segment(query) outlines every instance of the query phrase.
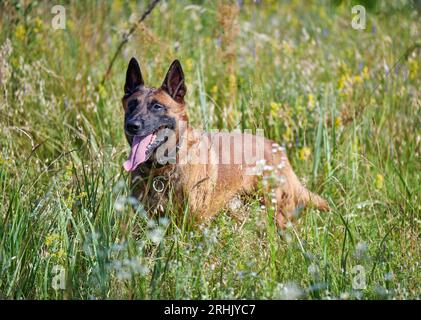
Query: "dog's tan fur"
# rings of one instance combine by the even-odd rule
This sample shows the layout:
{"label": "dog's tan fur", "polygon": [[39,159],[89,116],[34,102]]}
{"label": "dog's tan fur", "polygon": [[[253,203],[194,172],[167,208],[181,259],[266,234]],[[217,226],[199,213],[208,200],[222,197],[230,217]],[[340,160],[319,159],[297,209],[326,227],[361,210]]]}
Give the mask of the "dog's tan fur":
{"label": "dog's tan fur", "polygon": [[[123,101],[124,110],[127,110],[127,105],[132,99],[156,101],[167,107],[169,115],[176,120],[175,132],[177,139],[170,139],[169,143],[179,143],[179,149],[176,163],[162,166],[156,166],[152,164],[141,164],[137,170],[132,173],[132,180],[134,193],[143,203],[149,211],[164,210],[169,199],[181,209],[186,205],[189,207],[189,213],[198,221],[208,220],[216,215],[231,199],[239,194],[248,194],[255,191],[260,181],[264,181],[263,185],[266,205],[275,205],[277,210],[276,220],[277,226],[283,229],[288,221],[294,220],[298,206],[311,206],[324,211],[329,209],[327,202],[319,196],[307,190],[300,182],[293,170],[287,158],[284,150],[271,140],[264,139],[264,157],[266,166],[262,177],[257,175],[250,175],[245,172],[255,167],[244,162],[224,164],[214,160],[222,158],[224,150],[221,143],[218,148],[211,140],[216,135],[228,135],[228,133],[207,133],[195,130],[188,125],[184,130],[179,124],[182,120],[188,123],[186,107],[183,99],[176,101],[164,90],[144,87]],[[199,155],[203,150],[207,150],[207,164],[194,164],[187,161],[181,161]],[[162,192],[158,192],[152,187],[152,183],[156,177],[160,177],[165,188]],[[231,155],[230,159],[234,159],[234,152],[239,152],[234,146],[234,139],[231,139]],[[283,177],[283,183],[272,179],[271,177]]]}

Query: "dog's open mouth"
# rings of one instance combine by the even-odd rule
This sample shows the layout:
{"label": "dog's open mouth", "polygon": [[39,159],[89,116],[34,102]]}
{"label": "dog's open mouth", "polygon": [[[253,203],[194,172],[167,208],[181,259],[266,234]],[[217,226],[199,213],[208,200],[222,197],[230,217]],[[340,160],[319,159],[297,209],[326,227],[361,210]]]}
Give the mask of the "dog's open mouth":
{"label": "dog's open mouth", "polygon": [[166,129],[169,129],[165,126],[161,126],[154,132],[145,136],[134,136],[132,142],[130,155],[128,160],[124,162],[123,166],[125,170],[129,172],[133,171],[142,163],[149,159],[149,158],[155,150],[167,140],[167,136],[165,133]]}

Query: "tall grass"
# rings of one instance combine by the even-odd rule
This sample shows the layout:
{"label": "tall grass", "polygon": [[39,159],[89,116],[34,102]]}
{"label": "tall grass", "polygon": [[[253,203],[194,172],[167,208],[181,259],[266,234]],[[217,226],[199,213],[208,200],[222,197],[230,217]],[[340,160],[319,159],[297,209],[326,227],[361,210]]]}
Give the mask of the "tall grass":
{"label": "tall grass", "polygon": [[[1,4],[0,33],[0,298],[75,299],[254,298],[261,299],[298,298],[321,299],[420,298],[420,185],[420,87],[420,49],[413,50],[394,70],[393,65],[420,36],[419,14],[403,1],[393,9],[383,3],[367,13],[367,28],[361,32],[351,28],[351,9],[347,2],[334,7],[326,1],[302,2],[267,1],[228,6],[213,2],[163,1],[139,28],[117,60],[110,78],[103,86],[98,85],[121,35],[142,12],[148,3],[113,1],[66,2],[66,30],[52,30],[51,25],[51,4],[40,2],[28,7],[24,1],[6,1]],[[147,216],[141,204],[129,196],[128,176],[120,167],[128,152],[122,128],[123,114],[120,102],[127,63],[131,56],[138,57],[147,84],[159,86],[172,59],[181,59],[187,79],[189,116],[194,126],[208,129],[263,128],[267,137],[285,145],[296,172],[309,187],[329,200],[332,211],[326,215],[313,210],[303,210],[301,219],[280,237],[271,218],[272,212],[260,204],[261,192],[248,196],[242,209],[223,211],[211,224],[193,228],[175,217],[187,217],[189,212],[176,212],[170,201],[164,218]],[[366,289],[355,289],[355,266],[363,266],[366,277]],[[52,287],[61,269],[64,273],[64,289]]]}

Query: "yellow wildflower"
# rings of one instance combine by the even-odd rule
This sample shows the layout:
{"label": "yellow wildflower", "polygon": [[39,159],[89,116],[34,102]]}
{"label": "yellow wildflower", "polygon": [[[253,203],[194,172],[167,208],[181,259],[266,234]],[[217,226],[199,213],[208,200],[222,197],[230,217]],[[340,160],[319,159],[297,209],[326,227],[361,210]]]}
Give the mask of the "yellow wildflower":
{"label": "yellow wildflower", "polygon": [[44,244],[48,247],[50,246],[57,241],[61,240],[60,239],[60,236],[56,233],[52,233],[54,234],[48,234],[45,239]]}
{"label": "yellow wildflower", "polygon": [[72,19],[67,19],[66,22],[66,26],[70,31],[74,31],[75,29],[75,25]]}
{"label": "yellow wildflower", "polygon": [[311,155],[311,149],[308,147],[304,147],[302,148],[301,148],[299,152],[299,156],[300,160],[305,161],[309,160],[308,159]]}
{"label": "yellow wildflower", "polygon": [[342,123],[342,118],[339,116],[335,118],[335,122],[334,124],[336,129],[342,126],[343,122]]}
{"label": "yellow wildflower", "polygon": [[272,101],[271,103],[270,101],[270,107],[272,111],[277,111],[279,109],[280,105],[277,103]]}
{"label": "yellow wildflower", "polygon": [[83,191],[84,192],[79,193],[76,198],[79,199],[79,200],[87,197],[87,193]]}
{"label": "yellow wildflower", "polygon": [[292,141],[293,137],[293,131],[290,126],[287,126],[285,131],[283,135],[283,139],[287,142],[288,142]]}
{"label": "yellow wildflower", "polygon": [[270,103],[270,112],[273,117],[275,117],[279,116],[279,111],[281,107],[281,105],[280,104],[273,101],[271,102]]}
{"label": "yellow wildflower", "polygon": [[315,99],[313,94],[309,94],[308,97],[308,107],[311,111],[315,106]]}
{"label": "yellow wildflower", "polygon": [[346,75],[342,75],[339,80],[338,83],[338,90],[340,91],[344,89],[345,88],[346,80],[347,82],[347,77]]}
{"label": "yellow wildflower", "polygon": [[354,75],[353,82],[356,84],[361,83],[363,82],[363,78],[361,76],[357,75],[355,77]]}
{"label": "yellow wildflower", "polygon": [[107,96],[107,92],[104,86],[100,84],[98,88],[99,94],[101,98],[101,99],[105,99]]}
{"label": "yellow wildflower", "polygon": [[367,66],[365,66],[362,71],[362,78],[364,79],[368,79],[369,77],[369,71]]}
{"label": "yellow wildflower", "polygon": [[112,12],[118,13],[120,12],[122,8],[122,4],[121,0],[115,0],[112,2],[112,6],[111,8]]}
{"label": "yellow wildflower", "polygon": [[293,48],[287,41],[283,41],[282,43],[282,47],[286,55],[287,54],[291,54],[293,52]]}
{"label": "yellow wildflower", "polygon": [[384,182],[384,178],[383,175],[379,174],[377,174],[376,177],[375,181],[375,185],[377,189],[382,189],[383,187]]}
{"label": "yellow wildflower", "polygon": [[43,26],[43,20],[38,17],[37,16],[34,20],[34,30],[33,28],[34,33],[38,33],[42,30]]}
{"label": "yellow wildflower", "polygon": [[216,95],[218,92],[218,87],[219,86],[215,85],[211,88],[211,93],[212,95]]}
{"label": "yellow wildflower", "polygon": [[413,59],[409,61],[409,78],[412,80],[416,79],[419,69],[419,67],[418,62],[414,59]]}
{"label": "yellow wildflower", "polygon": [[24,26],[20,24],[16,27],[15,32],[15,36],[18,40],[23,41],[25,39],[26,35],[26,31]]}
{"label": "yellow wildflower", "polygon": [[188,72],[190,72],[192,70],[193,66],[193,60],[191,58],[187,58],[189,59],[186,59],[185,64],[187,73]]}
{"label": "yellow wildflower", "polygon": [[68,208],[71,208],[73,204],[73,199],[74,201],[72,194],[69,194],[67,198],[63,200],[64,205]]}
{"label": "yellow wildflower", "polygon": [[51,255],[51,256],[56,258],[59,259],[66,258],[67,256],[66,252],[65,252],[61,247],[58,251],[52,254]]}

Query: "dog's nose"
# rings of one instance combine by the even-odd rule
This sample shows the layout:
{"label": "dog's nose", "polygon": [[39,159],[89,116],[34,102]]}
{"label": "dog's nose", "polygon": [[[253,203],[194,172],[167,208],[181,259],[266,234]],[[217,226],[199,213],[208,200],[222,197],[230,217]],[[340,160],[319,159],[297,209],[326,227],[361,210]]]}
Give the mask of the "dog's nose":
{"label": "dog's nose", "polygon": [[126,128],[129,133],[136,134],[141,127],[141,121],[139,120],[131,120],[126,123]]}

